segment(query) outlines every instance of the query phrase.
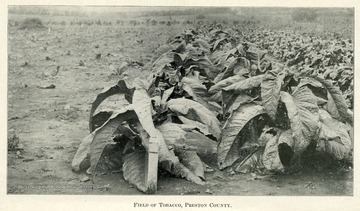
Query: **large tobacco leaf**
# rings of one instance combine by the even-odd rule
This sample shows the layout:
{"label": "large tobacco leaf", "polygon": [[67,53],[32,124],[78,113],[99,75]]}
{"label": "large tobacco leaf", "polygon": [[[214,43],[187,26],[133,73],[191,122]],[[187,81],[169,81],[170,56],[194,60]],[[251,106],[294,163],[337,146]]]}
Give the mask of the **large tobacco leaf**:
{"label": "large tobacco leaf", "polygon": [[237,82],[241,81],[245,79],[243,76],[236,75],[231,77],[230,77],[226,79],[222,80],[213,86],[209,89],[209,94],[215,94],[221,91],[221,89],[233,84]]}
{"label": "large tobacco leaf", "polygon": [[[316,97],[318,102],[318,105],[321,106],[328,102],[328,97],[329,93],[328,92],[319,81],[314,78],[310,77],[304,77],[306,78],[301,78],[300,82],[298,86],[307,86],[313,93]],[[330,100],[332,100],[331,98]]]}
{"label": "large tobacco leaf", "polygon": [[290,164],[293,154],[292,148],[294,145],[294,139],[293,141],[291,130],[281,131],[274,128],[263,129],[262,133],[258,140],[258,143],[260,147],[256,150],[254,150],[250,153],[242,160],[236,162],[232,167],[234,171],[242,173],[249,173],[255,169],[258,171],[262,171],[264,168],[270,171],[277,172],[284,172],[286,167]]}
{"label": "large tobacco leaf", "polygon": [[204,106],[197,102],[190,100],[182,98],[177,98],[179,99],[172,99],[168,101],[168,108],[173,112],[179,115],[185,116],[187,118],[191,120],[198,121],[206,125],[208,125],[211,131],[212,132],[216,138],[221,133],[220,124],[220,123],[214,114]]}
{"label": "large tobacco leaf", "polygon": [[146,164],[145,160],[146,156],[146,150],[142,149],[137,149],[133,152],[128,154],[123,157],[123,175],[124,179],[141,191],[146,192],[147,190],[145,183],[145,172]]}
{"label": "large tobacco leaf", "polygon": [[[107,145],[103,151],[103,152],[97,166],[97,171],[99,171],[102,173],[110,173],[114,171],[117,171],[121,169],[123,164],[122,160],[123,154],[124,156],[123,149],[124,151],[126,145],[129,145],[129,143],[133,142],[133,141],[126,137],[127,141],[123,141],[120,143]],[[129,148],[125,149],[128,150]]]}
{"label": "large tobacco leaf", "polygon": [[264,75],[259,75],[257,76],[251,77],[228,86],[224,88],[223,89],[223,90],[227,91],[240,92],[249,89],[255,88],[260,86],[263,79]]}
{"label": "large tobacco leaf", "polygon": [[187,61],[185,68],[187,68],[193,65],[194,65],[205,71],[208,77],[211,79],[215,78],[218,73],[218,72],[214,65],[206,55],[199,55],[195,58],[192,58]]}
{"label": "large tobacco leaf", "polygon": [[203,98],[204,101],[208,95],[207,93],[207,89],[205,85],[203,85],[199,78],[195,76],[193,77],[186,76],[188,77],[182,77],[181,83],[184,84],[188,85],[192,90],[194,94],[197,98]]}
{"label": "large tobacco leaf", "polygon": [[352,125],[353,125],[353,116],[351,116],[348,112],[348,108],[345,100],[340,90],[337,86],[333,85],[330,80],[326,80],[320,77],[318,77],[314,78],[321,82],[328,92],[328,100],[327,109],[333,117],[341,121],[344,121]]}
{"label": "large tobacco leaf", "polygon": [[237,75],[242,76],[247,73],[245,72],[247,71],[239,71],[236,69],[244,67],[244,58],[240,58],[235,56],[232,57],[231,57],[227,60],[225,65],[226,69],[225,69],[224,73],[220,79],[223,80],[228,78],[234,75]]}
{"label": "large tobacco leaf", "polygon": [[336,104],[334,99],[333,98],[329,92],[327,96],[328,99],[326,104],[325,105],[325,109],[330,113],[332,117],[340,121],[344,121],[344,117],[340,115],[339,110]]}
{"label": "large tobacco leaf", "polygon": [[132,110],[131,106],[129,106],[125,108],[112,115],[107,122],[103,124],[103,126],[95,130],[93,139],[90,145],[90,153],[91,173],[92,171],[94,176],[95,175],[96,169],[100,158],[106,146],[107,145],[113,142],[112,138],[114,133],[116,132],[118,128],[122,123],[123,121],[127,121],[132,119],[136,119],[136,115],[134,111]]}
{"label": "large tobacco leaf", "polygon": [[203,180],[198,176],[196,175],[191,171],[183,164],[179,162],[170,164],[165,161],[164,161],[160,163],[160,166],[174,175],[178,177],[187,179],[187,180],[195,183],[200,185],[204,185],[205,184]]}
{"label": "large tobacco leaf", "polygon": [[93,116],[91,124],[92,124],[92,130],[95,130],[100,127],[110,118],[113,113],[113,111],[107,111],[103,110],[105,111],[101,111],[97,113],[97,114]]}
{"label": "large tobacco leaf", "polygon": [[261,157],[262,163],[267,170],[278,172],[283,172],[291,165],[293,161],[295,141],[294,140],[291,129],[289,129],[284,131],[280,130],[276,130],[276,134],[272,133],[267,133],[266,131],[262,134],[262,138],[261,142],[266,143],[263,153]]}
{"label": "large tobacco leaf", "polygon": [[151,100],[145,89],[137,89],[134,91],[133,98],[133,102],[132,106],[142,126],[149,135],[151,136],[156,133],[157,130],[155,128],[153,123],[152,114],[152,107]]}
{"label": "large tobacco leaf", "polygon": [[316,133],[318,128],[319,116],[319,109],[317,105],[317,100],[313,93],[306,86],[302,86],[295,90],[292,96],[286,92],[281,92],[281,101],[284,102],[287,110],[288,117],[290,120],[290,124],[292,132],[296,141],[294,148],[294,154],[299,155],[304,151],[311,141],[312,139],[316,138]]}
{"label": "large tobacco leaf", "polygon": [[252,103],[255,99],[246,94],[242,93],[238,94],[234,94],[233,96],[232,94],[230,98],[226,99],[226,94],[223,94],[223,101],[227,103],[224,103],[224,107],[223,112],[224,114],[228,113],[232,114],[231,113],[242,105],[249,103]]}
{"label": "large tobacco leaf", "polygon": [[191,171],[191,172],[205,182],[204,169],[203,163],[197,154],[196,151],[192,150],[180,149],[175,149],[175,154],[179,159],[182,164]]}
{"label": "large tobacco leaf", "polygon": [[281,161],[279,153],[278,141],[279,135],[275,135],[273,136],[267,140],[262,158],[262,162],[265,168],[269,170],[278,172],[282,172],[284,171],[284,167]]}
{"label": "large tobacco leaf", "polygon": [[92,105],[90,112],[90,116],[89,123],[90,132],[92,132],[94,131],[93,124],[93,120],[92,122],[94,112],[95,112],[99,105],[107,98],[116,94],[123,94],[125,95],[125,99],[130,103],[132,102],[132,93],[134,92],[134,88],[129,88],[124,80],[120,80],[116,85],[109,88],[104,89],[96,98]]}
{"label": "large tobacco leaf", "polygon": [[135,90],[133,99],[135,104],[133,106],[135,112],[139,119],[139,124],[137,125],[137,129],[139,132],[142,140],[143,146],[147,149],[149,148],[149,144],[157,144],[159,148],[158,157],[160,164],[164,169],[177,176],[185,178],[189,180],[198,184],[203,184],[203,181],[192,172],[179,162],[179,160],[174,154],[170,152],[164,138],[163,134],[157,129],[155,127],[152,121],[151,110],[151,101],[145,90],[139,89],[141,90]]}
{"label": "large tobacco leaf", "polygon": [[275,69],[273,70],[267,71],[264,76],[261,85],[261,93],[262,103],[267,112],[268,115],[274,120],[275,120],[278,107],[278,105],[280,97],[280,90],[285,76],[284,72],[279,69]]}
{"label": "large tobacco leaf", "polygon": [[257,116],[266,113],[262,106],[251,103],[239,107],[238,109],[233,112],[232,116],[228,119],[223,127],[221,138],[218,147],[218,164],[220,167],[222,169],[231,165],[241,156],[237,154],[237,150],[233,150],[235,153],[229,153],[230,149],[232,148],[235,141],[239,133],[250,120]]}
{"label": "large tobacco leaf", "polygon": [[173,45],[167,44],[163,44],[165,45],[162,45],[155,50],[154,53],[153,58],[157,58],[156,59],[160,57],[162,55],[168,52],[171,52],[175,47]]}
{"label": "large tobacco leaf", "polygon": [[208,97],[206,97],[202,94],[205,93],[206,93],[206,89],[202,92],[195,92],[195,91],[191,85],[187,84],[182,84],[182,88],[185,92],[191,96],[194,101],[198,102],[208,108],[208,102],[207,104]]}
{"label": "large tobacco leaf", "polygon": [[175,52],[171,51],[168,51],[163,54],[153,63],[152,68],[152,73],[156,75],[157,74],[159,74],[163,72],[164,68],[167,68],[170,64],[170,63],[174,61],[174,58]]}
{"label": "large tobacco leaf", "polygon": [[[234,69],[239,66],[240,62],[240,59],[236,58],[232,56],[232,57],[227,58],[227,60],[223,62],[223,66],[222,64],[219,68],[221,71],[214,79],[214,83],[218,83],[222,80],[224,80],[234,75]],[[240,74],[239,75],[240,77]]]}
{"label": "large tobacco leaf", "polygon": [[216,93],[211,96],[210,96],[208,100],[214,102],[221,102],[222,98],[222,93],[220,92],[218,92]]}
{"label": "large tobacco leaf", "polygon": [[319,138],[318,142],[319,142],[320,149],[330,154],[334,157],[339,160],[350,157],[349,154],[351,150],[352,142],[349,134],[350,128],[343,123],[337,120],[332,118],[328,112],[322,109],[320,111],[320,119]]}
{"label": "large tobacco leaf", "polygon": [[[159,130],[155,129],[152,136],[150,136],[142,126],[140,123],[137,127],[137,128],[140,134],[141,139],[146,143],[151,143],[149,142],[155,141],[160,144],[159,145],[159,154],[158,152],[159,163],[160,167],[165,170],[178,177],[185,178],[188,180],[198,184],[204,184],[204,183],[201,178],[197,176],[179,161],[179,158],[175,156],[174,152],[169,150],[164,138]],[[152,141],[149,139],[153,139]]]}
{"label": "large tobacco leaf", "polygon": [[187,144],[185,142],[186,140],[186,136],[185,138],[186,132],[183,130],[182,130],[181,126],[182,125],[169,122],[166,122],[156,128],[161,132],[164,139],[168,147],[183,147]]}
{"label": "large tobacco leaf", "polygon": [[165,105],[167,101],[173,93],[175,88],[176,87],[172,87],[170,88],[169,88],[164,91],[162,96],[161,97],[161,105]]}
{"label": "large tobacco leaf", "polygon": [[90,166],[90,162],[89,155],[91,142],[93,141],[94,135],[92,134],[90,134],[84,138],[81,143],[72,161],[72,170],[76,172],[81,171],[83,171],[89,168]]}
{"label": "large tobacco leaf", "polygon": [[190,132],[193,130],[197,130],[203,134],[206,135],[212,135],[217,139],[221,138],[220,137],[220,134],[215,134],[211,133],[208,126],[200,122],[189,119],[183,116],[178,116],[178,117],[183,124],[179,124],[178,126],[183,130],[189,132]]}
{"label": "large tobacco leaf", "polygon": [[211,161],[216,154],[217,148],[217,142],[216,142],[211,139],[210,139],[203,134],[199,132],[196,131],[186,132],[186,143],[189,148],[196,149],[196,151],[200,158],[204,160]]}
{"label": "large tobacco leaf", "polygon": [[265,145],[261,158],[262,164],[266,169],[271,171],[278,172],[283,172],[292,164],[294,155],[294,149],[295,143],[293,138],[291,129],[284,131],[273,128],[263,131],[263,133],[259,139],[260,145]]}
{"label": "large tobacco leaf", "polygon": [[222,51],[217,51],[212,53],[210,56],[210,58],[214,65],[220,70],[224,70],[225,66],[230,55],[229,54],[227,51],[221,50]]}

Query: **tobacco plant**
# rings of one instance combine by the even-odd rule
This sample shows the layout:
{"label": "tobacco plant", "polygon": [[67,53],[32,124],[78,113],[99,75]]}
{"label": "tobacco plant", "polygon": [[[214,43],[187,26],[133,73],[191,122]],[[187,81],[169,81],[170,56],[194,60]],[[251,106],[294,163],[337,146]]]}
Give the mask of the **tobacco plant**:
{"label": "tobacco plant", "polygon": [[[349,134],[353,124],[352,113],[348,108],[342,92],[349,88],[352,75],[347,71],[341,70],[341,74],[348,74],[349,80],[340,81],[345,90],[340,90],[326,71],[319,72],[315,65],[308,65],[297,69],[294,65],[284,64],[266,54],[265,50],[254,44],[248,42],[248,38],[240,31],[235,29],[223,30],[221,26],[203,26],[187,30],[174,37],[172,41],[161,47],[154,53],[159,56],[153,60],[147,80],[136,80],[132,83],[121,80],[114,86],[105,90],[97,96],[91,107],[89,124],[91,134],[84,139],[73,161],[74,171],[86,170],[94,176],[99,172],[111,169],[122,169],[125,180],[134,185],[141,191],[148,192],[144,179],[145,159],[146,152],[151,151],[151,145],[155,142],[159,143],[158,159],[160,168],[175,176],[184,178],[198,184],[205,183],[204,169],[208,166],[202,162],[192,144],[201,141],[217,141],[217,159],[219,169],[230,168],[235,171],[245,173],[258,170],[289,173],[301,166],[303,153],[310,147],[315,146],[317,150],[325,151],[337,159],[351,159],[352,141]],[[110,111],[101,111],[94,115],[99,105],[106,99],[115,94],[123,95],[122,104],[126,106]],[[189,133],[197,134],[197,140],[191,140]]]}

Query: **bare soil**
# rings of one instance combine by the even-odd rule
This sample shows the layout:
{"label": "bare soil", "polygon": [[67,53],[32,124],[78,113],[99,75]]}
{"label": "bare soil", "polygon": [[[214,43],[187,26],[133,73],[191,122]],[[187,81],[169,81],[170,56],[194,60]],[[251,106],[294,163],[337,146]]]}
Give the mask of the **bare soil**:
{"label": "bare soil", "polygon": [[[97,26],[86,27],[66,26],[59,26],[49,30],[19,30],[14,27],[9,27],[8,40],[8,133],[19,136],[19,148],[8,152],[7,194],[115,194],[138,195],[142,194],[124,180],[121,173],[97,176],[94,184],[87,179],[87,175],[75,173],[71,170],[71,162],[82,139],[89,133],[88,120],[91,103],[103,88],[114,85],[122,76],[114,74],[113,67],[119,66],[124,62],[139,62],[146,65],[153,58],[155,49],[166,42],[169,37],[183,30],[175,26],[149,27],[119,27]],[[206,173],[206,184],[202,186],[191,183],[185,180],[161,173],[158,182],[158,195],[300,195],[353,195],[353,169],[342,165],[322,165],[316,167],[315,163],[307,165],[295,175],[278,175],[266,176],[251,174],[230,174],[229,172],[216,170],[215,163],[215,153],[203,160],[209,165],[215,168],[214,172]],[[146,67],[132,65],[127,71],[129,80],[147,75]],[[54,89],[42,89],[50,85],[55,85]],[[116,104],[115,98],[108,103]]]}

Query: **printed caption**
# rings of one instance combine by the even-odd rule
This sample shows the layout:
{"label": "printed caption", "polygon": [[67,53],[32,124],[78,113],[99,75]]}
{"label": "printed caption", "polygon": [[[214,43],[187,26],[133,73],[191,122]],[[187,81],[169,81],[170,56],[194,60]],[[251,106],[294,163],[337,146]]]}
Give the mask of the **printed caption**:
{"label": "printed caption", "polygon": [[144,203],[134,202],[133,205],[134,208],[230,208],[232,207],[231,204],[225,203],[186,203],[188,202],[182,203],[166,203],[162,202],[154,203]]}

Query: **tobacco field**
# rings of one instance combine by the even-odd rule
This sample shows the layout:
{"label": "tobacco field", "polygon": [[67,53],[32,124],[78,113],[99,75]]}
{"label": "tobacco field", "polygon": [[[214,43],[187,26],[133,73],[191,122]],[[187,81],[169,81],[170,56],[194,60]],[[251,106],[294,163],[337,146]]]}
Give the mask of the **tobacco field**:
{"label": "tobacco field", "polygon": [[320,11],[317,17],[301,15],[307,20],[294,16],[265,16],[250,15],[245,11],[235,13],[226,8],[215,10],[213,16],[199,15],[197,10],[182,10],[135,12],[121,16],[100,15],[93,17],[76,14],[56,15],[40,15],[22,14],[15,10],[9,15],[8,36],[8,151],[7,194],[105,194],[136,195],[155,192],[149,190],[145,181],[147,151],[156,151],[158,163],[156,194],[165,195],[353,195],[354,43],[353,15],[339,11],[330,18],[331,12]]}

